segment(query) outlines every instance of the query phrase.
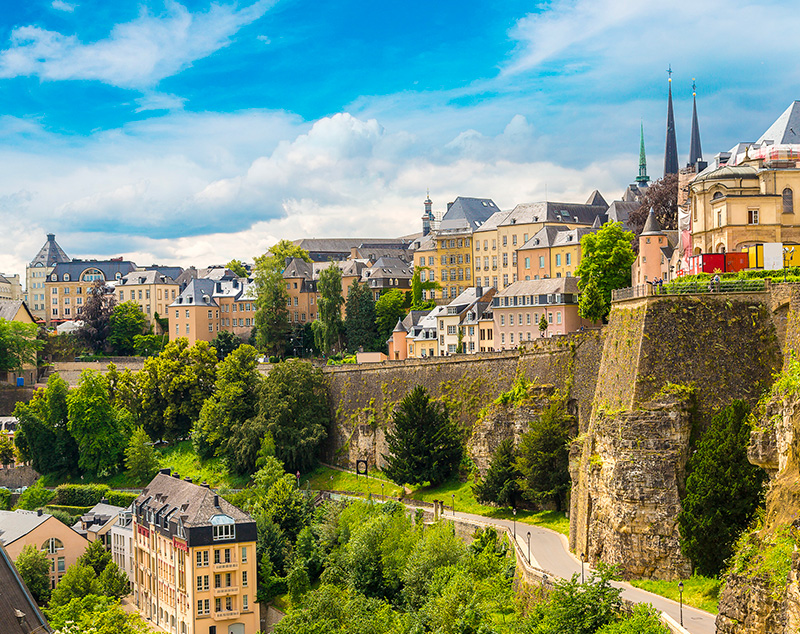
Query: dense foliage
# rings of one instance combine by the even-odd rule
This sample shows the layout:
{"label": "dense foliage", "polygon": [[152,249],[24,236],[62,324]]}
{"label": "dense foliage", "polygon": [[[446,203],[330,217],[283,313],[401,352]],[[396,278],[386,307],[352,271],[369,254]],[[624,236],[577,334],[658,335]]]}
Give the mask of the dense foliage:
{"label": "dense foliage", "polygon": [[390,337],[397,323],[398,319],[402,320],[407,313],[407,295],[398,289],[394,289],[382,294],[375,304],[376,318],[376,327],[381,348],[384,348],[386,342]]}
{"label": "dense foliage", "polygon": [[110,330],[107,342],[110,349],[116,354],[122,356],[127,356],[134,353],[134,337],[146,334],[149,328],[147,320],[139,304],[134,301],[126,301],[115,306],[110,317]]}
{"label": "dense foliage", "polygon": [[22,549],[15,562],[16,568],[38,605],[44,605],[50,597],[50,562],[45,553],[32,544],[28,544]]}
{"label": "dense foliage", "polygon": [[361,283],[357,280],[349,287],[345,309],[346,315],[344,325],[348,350],[355,353],[360,349],[367,351],[382,348],[382,342],[378,342],[376,323],[375,301],[373,299],[372,292],[366,283]]}
{"label": "dense foliage", "polygon": [[342,338],[344,331],[344,323],[342,319],[342,307],[345,302],[343,295],[341,270],[336,266],[332,264],[320,272],[317,284],[317,288],[319,295],[317,302],[318,317],[312,324],[316,346],[327,355],[333,352],[340,352],[342,348]]}
{"label": "dense foliage", "polygon": [[473,486],[473,491],[478,501],[484,503],[494,503],[500,506],[515,507],[520,490],[519,481],[521,475],[516,465],[517,456],[512,438],[507,438],[502,441],[493,454],[488,471],[480,481]]}
{"label": "dense foliage", "polygon": [[16,321],[10,321],[0,318],[0,371],[20,371],[26,365],[36,365],[37,359],[37,352],[43,348],[44,343],[37,338],[38,328],[36,324],[27,324]]}

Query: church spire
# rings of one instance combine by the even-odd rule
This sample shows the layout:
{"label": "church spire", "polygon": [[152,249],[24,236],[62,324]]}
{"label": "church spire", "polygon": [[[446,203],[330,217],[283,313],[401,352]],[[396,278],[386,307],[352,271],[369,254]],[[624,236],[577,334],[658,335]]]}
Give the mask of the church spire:
{"label": "church spire", "polygon": [[671,76],[672,72],[671,65],[668,71],[669,77],[669,88],[668,105],[667,124],[664,169],[664,175],[673,174],[678,174],[678,158],[673,106],[671,84],[672,81]]}
{"label": "church spire", "polygon": [[647,174],[646,157],[643,133],[643,123],[640,123],[640,144],[639,167],[639,173],[636,179],[637,183],[645,187],[649,182],[649,177]]}
{"label": "church spire", "polygon": [[693,91],[693,109],[690,147],[689,158],[689,165],[695,165],[697,162],[702,160],[702,153],[698,122],[696,106],[696,85],[693,77],[693,83],[692,87]]}

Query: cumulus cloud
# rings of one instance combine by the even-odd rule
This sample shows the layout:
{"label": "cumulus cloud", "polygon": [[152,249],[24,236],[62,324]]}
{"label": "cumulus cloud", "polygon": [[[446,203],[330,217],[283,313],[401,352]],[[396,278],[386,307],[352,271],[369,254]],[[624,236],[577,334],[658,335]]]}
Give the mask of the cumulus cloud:
{"label": "cumulus cloud", "polygon": [[0,52],[0,77],[37,76],[44,80],[95,80],[123,88],[146,89],[190,66],[195,61],[201,59],[228,45],[237,31],[264,15],[275,0],[260,0],[247,6],[214,4],[205,12],[193,13],[177,2],[167,2],[165,13],[156,15],[143,8],[136,19],[113,27],[107,38],[84,44],[76,35],[64,34],[33,25],[18,27],[11,32],[10,47]]}

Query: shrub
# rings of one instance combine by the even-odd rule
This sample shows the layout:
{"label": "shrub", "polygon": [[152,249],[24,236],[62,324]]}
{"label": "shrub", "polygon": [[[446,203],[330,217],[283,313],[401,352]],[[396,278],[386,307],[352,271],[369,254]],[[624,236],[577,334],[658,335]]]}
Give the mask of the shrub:
{"label": "shrub", "polygon": [[43,484],[43,479],[40,478],[33,487],[30,487],[23,492],[18,500],[17,507],[26,510],[35,510],[48,504],[55,496],[54,492],[45,488]]}
{"label": "shrub", "polygon": [[116,506],[126,508],[131,505],[136,498],[137,494],[128,492],[109,490],[105,496],[110,504]]}
{"label": "shrub", "polygon": [[0,488],[0,510],[10,510],[10,506],[11,492],[9,489],[4,488]]}
{"label": "shrub", "polygon": [[73,506],[93,506],[98,503],[106,495],[109,490],[109,486],[102,484],[61,484],[56,489],[56,502],[58,505]]}

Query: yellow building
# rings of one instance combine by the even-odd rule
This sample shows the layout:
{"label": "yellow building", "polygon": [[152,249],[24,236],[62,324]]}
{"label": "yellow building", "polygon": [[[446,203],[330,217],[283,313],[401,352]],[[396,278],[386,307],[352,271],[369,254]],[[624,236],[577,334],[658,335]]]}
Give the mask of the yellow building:
{"label": "yellow building", "polygon": [[17,274],[12,275],[8,274],[0,274],[0,300],[8,300],[12,301],[23,300],[24,296],[21,286],[19,275]]}
{"label": "yellow building", "polygon": [[170,339],[187,338],[191,346],[197,341],[212,341],[220,331],[230,331],[244,340],[248,339],[255,324],[256,301],[254,285],[244,278],[217,280],[205,278],[197,278],[192,280],[176,299],[168,307]]}
{"label": "yellow building", "polygon": [[50,304],[46,296],[45,283],[57,263],[70,261],[69,257],[57,243],[54,234],[47,234],[47,240],[34,258],[26,268],[26,282],[25,299],[32,313],[37,319],[45,320],[50,312],[49,308]]}
{"label": "yellow building", "polygon": [[180,286],[173,278],[158,270],[133,271],[122,277],[115,289],[116,298],[118,303],[133,301],[137,303],[146,317],[149,324],[153,325],[155,334],[164,334],[154,317],[167,317],[168,307],[177,297],[180,293]]}
{"label": "yellow building", "polygon": [[713,164],[699,174],[691,183],[689,193],[689,209],[692,225],[691,244],[692,254],[734,252],[756,244],[769,243],[800,244],[800,223],[794,193],[800,190],[800,102],[795,101],[755,144],[739,144],[730,151],[718,155]]}
{"label": "yellow building", "polygon": [[259,628],[258,606],[257,601],[256,523],[252,518],[225,500],[205,485],[199,486],[163,469],[134,501],[133,523],[135,571],[133,588],[134,602],[139,611],[155,625],[167,631],[182,634],[256,634]]}

